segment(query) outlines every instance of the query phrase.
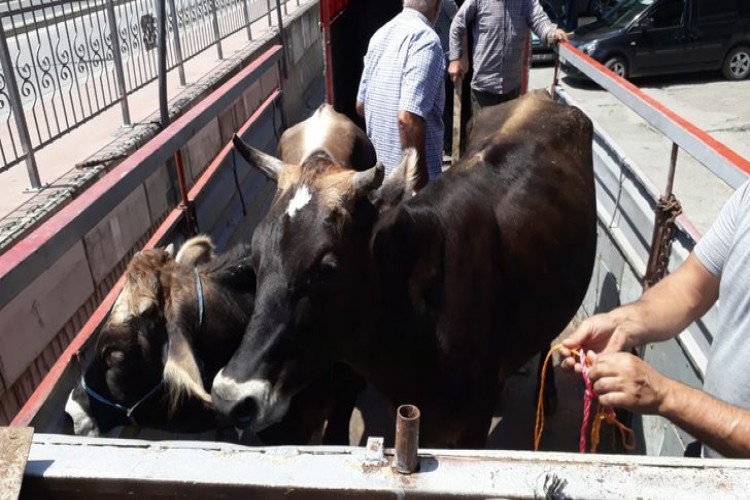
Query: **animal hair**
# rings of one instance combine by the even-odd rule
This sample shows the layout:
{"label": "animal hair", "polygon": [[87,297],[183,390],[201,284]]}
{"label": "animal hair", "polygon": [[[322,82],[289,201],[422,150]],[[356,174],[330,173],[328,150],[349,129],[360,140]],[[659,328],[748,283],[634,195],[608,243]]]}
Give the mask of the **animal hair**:
{"label": "animal hair", "polygon": [[210,262],[214,257],[214,253],[215,247],[209,236],[205,235],[199,235],[189,239],[182,245],[175,258],[178,263],[190,266],[196,266],[203,263]]}

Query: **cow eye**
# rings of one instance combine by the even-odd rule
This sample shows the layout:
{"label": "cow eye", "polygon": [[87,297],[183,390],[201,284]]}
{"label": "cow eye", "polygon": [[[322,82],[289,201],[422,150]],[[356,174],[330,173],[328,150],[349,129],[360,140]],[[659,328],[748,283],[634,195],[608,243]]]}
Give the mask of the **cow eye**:
{"label": "cow eye", "polygon": [[323,282],[335,275],[338,269],[338,264],[335,257],[331,254],[327,254],[320,262],[316,271],[315,276],[315,281],[319,282]]}

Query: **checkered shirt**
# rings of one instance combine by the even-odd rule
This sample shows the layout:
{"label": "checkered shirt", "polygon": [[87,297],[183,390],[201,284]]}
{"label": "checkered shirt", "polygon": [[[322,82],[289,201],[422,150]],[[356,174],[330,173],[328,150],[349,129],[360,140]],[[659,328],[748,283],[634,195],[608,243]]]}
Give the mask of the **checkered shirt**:
{"label": "checkered shirt", "polygon": [[425,151],[427,168],[430,180],[440,174],[442,162],[443,129],[442,116],[445,98],[444,93],[445,58],[439,38],[428,19],[418,11],[407,8],[377,31],[371,39],[364,62],[364,68],[356,100],[364,104],[367,133],[375,147],[378,159],[385,167],[386,173],[390,173],[403,158],[398,126],[398,111],[408,111],[425,119]]}
{"label": "checkered shirt", "polygon": [[524,46],[528,27],[542,40],[547,41],[557,26],[551,22],[537,0],[465,0],[452,22],[450,33],[450,44],[449,57],[451,61],[460,59],[462,53],[461,40],[467,32],[467,26],[472,26],[472,32],[475,43],[473,58],[474,75],[471,83],[472,89],[497,94],[510,93],[521,87]]}

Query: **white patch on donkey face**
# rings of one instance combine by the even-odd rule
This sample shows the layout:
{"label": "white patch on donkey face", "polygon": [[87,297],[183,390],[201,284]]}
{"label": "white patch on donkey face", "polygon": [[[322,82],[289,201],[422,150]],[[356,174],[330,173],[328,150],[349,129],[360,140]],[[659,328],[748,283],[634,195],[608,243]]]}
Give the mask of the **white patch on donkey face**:
{"label": "white patch on donkey face", "polygon": [[304,185],[299,187],[290,201],[286,211],[290,218],[293,218],[297,212],[306,206],[310,201],[312,197],[312,194],[308,186]]}

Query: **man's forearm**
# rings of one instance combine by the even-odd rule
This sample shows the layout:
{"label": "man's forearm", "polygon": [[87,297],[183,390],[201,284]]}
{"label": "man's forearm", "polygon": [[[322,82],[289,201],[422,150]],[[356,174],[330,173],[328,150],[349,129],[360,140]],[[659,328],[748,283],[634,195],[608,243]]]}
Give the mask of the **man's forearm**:
{"label": "man's forearm", "polygon": [[421,117],[407,111],[399,111],[398,116],[398,123],[401,146],[404,149],[411,147],[415,148],[418,154],[418,170],[420,173],[420,179],[416,186],[417,190],[425,185],[429,180],[427,168],[425,149],[425,122]]}
{"label": "man's forearm", "polygon": [[669,380],[665,397],[659,412],[663,416],[677,425],[707,446],[728,457],[745,458],[750,457],[750,411],[739,408],[716,399],[706,393],[673,380]]}
{"label": "man's forearm", "polygon": [[616,322],[630,322],[627,330],[632,337],[627,339],[628,349],[647,343],[667,340],[682,332],[688,325],[703,315],[718,298],[719,279],[708,272],[700,263],[695,255],[691,254],[685,263],[674,273],[667,276],[643,294],[641,298],[634,302],[621,307],[611,312]]}

